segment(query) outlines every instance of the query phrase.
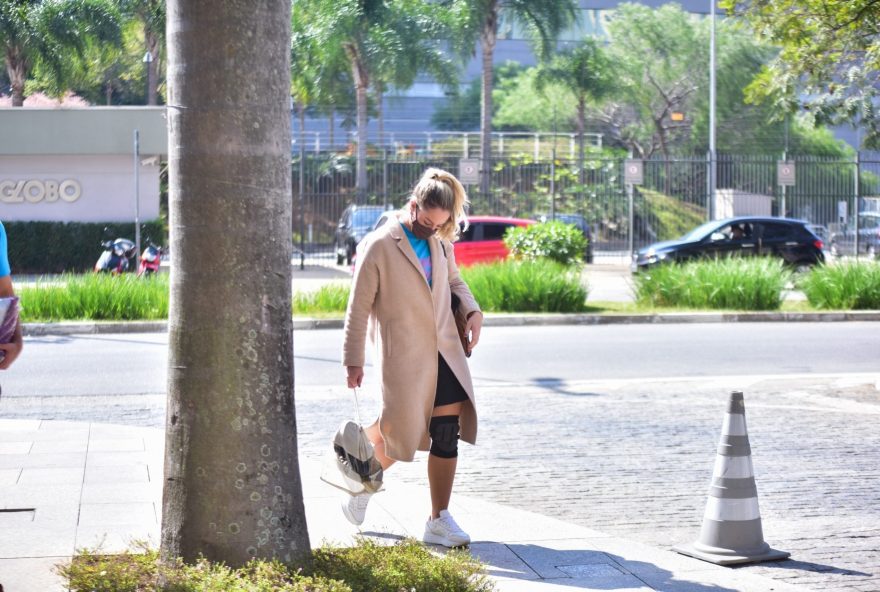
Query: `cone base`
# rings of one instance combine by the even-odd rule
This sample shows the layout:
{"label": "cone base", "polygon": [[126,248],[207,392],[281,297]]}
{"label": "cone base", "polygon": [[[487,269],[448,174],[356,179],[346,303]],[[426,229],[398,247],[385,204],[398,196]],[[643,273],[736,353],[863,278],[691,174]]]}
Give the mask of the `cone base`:
{"label": "cone base", "polygon": [[767,551],[758,554],[744,555],[738,555],[734,552],[730,552],[723,554],[719,554],[703,551],[698,549],[692,544],[674,546],[673,550],[679,553],[698,559],[722,566],[737,564],[754,563],[768,561],[776,561],[788,558],[791,553],[775,550],[768,547]]}

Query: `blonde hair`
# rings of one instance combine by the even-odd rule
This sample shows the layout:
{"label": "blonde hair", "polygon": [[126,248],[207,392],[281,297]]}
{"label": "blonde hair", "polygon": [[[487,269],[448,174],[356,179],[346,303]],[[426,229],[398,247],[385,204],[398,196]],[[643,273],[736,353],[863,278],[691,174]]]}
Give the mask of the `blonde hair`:
{"label": "blonde hair", "polygon": [[450,219],[438,229],[437,234],[440,238],[453,242],[457,239],[461,229],[460,224],[466,229],[468,225],[466,213],[466,208],[469,202],[464,187],[456,177],[447,171],[437,168],[429,168],[424,173],[413,189],[410,199],[405,209],[413,202],[422,209],[438,208],[451,213]]}

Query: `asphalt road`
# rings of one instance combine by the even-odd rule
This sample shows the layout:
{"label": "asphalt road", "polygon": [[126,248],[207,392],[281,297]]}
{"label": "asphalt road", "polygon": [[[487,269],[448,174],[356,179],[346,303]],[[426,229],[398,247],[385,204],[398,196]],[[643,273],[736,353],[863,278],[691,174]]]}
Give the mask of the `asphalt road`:
{"label": "asphalt road", "polygon": [[[476,384],[486,386],[505,383],[540,384],[601,379],[666,378],[705,376],[876,372],[880,355],[880,332],[876,323],[849,322],[845,323],[735,323],[646,325],[487,327],[470,363]],[[31,397],[158,394],[166,391],[167,335],[160,334],[53,336],[28,338],[25,352],[12,369],[0,375],[4,397]],[[295,332],[296,383],[300,386],[342,385],[343,375],[340,360],[342,333],[339,329]]]}

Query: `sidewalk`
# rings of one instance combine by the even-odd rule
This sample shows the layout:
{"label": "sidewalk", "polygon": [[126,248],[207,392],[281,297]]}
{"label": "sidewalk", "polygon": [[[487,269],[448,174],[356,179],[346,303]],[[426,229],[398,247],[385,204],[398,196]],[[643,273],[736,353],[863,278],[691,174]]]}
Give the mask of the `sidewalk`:
{"label": "sidewalk", "polygon": [[[65,589],[51,567],[69,558],[77,547],[101,545],[106,553],[124,549],[131,540],[159,541],[164,434],[160,429],[78,422],[0,419],[0,581],[8,592],[59,592]],[[483,561],[499,592],[549,592],[567,590],[596,590],[686,592],[782,592],[807,589],[738,570],[721,567],[544,516],[461,495],[454,495],[451,510],[472,537],[471,552]],[[420,538],[429,501],[427,490],[397,482],[391,477],[386,485],[387,491],[374,498],[360,534],[388,542],[407,536]],[[301,462],[306,512],[312,544],[349,544],[359,531],[344,519],[339,508],[340,492],[319,480],[320,465],[312,459]]]}

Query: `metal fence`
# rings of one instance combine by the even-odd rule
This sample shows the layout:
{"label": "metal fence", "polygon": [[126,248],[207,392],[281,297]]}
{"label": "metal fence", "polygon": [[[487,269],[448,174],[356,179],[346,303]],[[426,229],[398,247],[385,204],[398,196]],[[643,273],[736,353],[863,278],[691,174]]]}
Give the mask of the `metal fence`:
{"label": "metal fence", "polygon": [[[478,185],[468,186],[472,214],[536,218],[557,213],[579,213],[592,225],[595,256],[612,255],[627,256],[630,249],[677,237],[705,221],[741,212],[803,219],[833,232],[854,220],[855,212],[880,208],[880,156],[863,153],[852,159],[789,155],[787,161],[795,163],[795,185],[785,187],[777,184],[777,156],[747,155],[719,155],[716,165],[717,187],[715,201],[709,199],[709,158],[697,156],[643,161],[644,183],[633,188],[624,184],[623,158],[587,158],[581,167],[576,159],[547,159],[526,155],[494,158],[491,163],[491,191],[481,195]],[[432,165],[459,174],[459,156],[407,157],[387,152],[368,157],[368,191],[359,199],[355,189],[355,162],[352,156],[335,153],[308,153],[293,162],[294,229],[295,244],[303,246],[305,254],[330,256],[334,248],[335,229],[343,209],[350,203],[382,205],[389,209],[401,206],[424,169]]]}

